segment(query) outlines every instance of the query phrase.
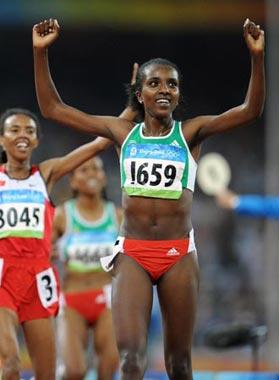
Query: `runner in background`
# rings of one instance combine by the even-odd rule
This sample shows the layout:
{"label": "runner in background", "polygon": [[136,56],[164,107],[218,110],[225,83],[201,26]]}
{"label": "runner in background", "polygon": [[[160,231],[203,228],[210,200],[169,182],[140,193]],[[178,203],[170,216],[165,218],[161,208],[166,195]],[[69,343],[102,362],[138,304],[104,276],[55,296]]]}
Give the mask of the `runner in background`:
{"label": "runner in background", "polygon": [[55,340],[53,325],[53,317],[57,315],[58,309],[59,283],[56,272],[49,260],[51,245],[51,235],[54,207],[49,196],[50,191],[58,179],[110,145],[110,141],[105,139],[98,139],[77,149],[63,157],[51,159],[36,165],[31,164],[32,151],[38,147],[40,135],[40,125],[36,116],[28,110],[17,108],[7,110],[0,117],[0,143],[2,147],[2,163],[0,167],[0,354],[3,380],[15,380],[20,378],[20,358],[17,337],[18,327],[22,326],[26,344],[31,360],[36,379],[55,380],[56,357]]}
{"label": "runner in background", "polygon": [[61,259],[64,263],[63,278],[63,287],[64,305],[62,313],[58,320],[57,330],[59,342],[59,351],[64,367],[63,379],[84,379],[87,369],[87,348],[90,328],[94,328],[93,342],[94,352],[98,358],[93,358],[97,365],[97,379],[102,380],[111,380],[118,366],[118,354],[116,346],[112,323],[110,304],[111,292],[111,275],[103,271],[100,261],[100,257],[111,254],[114,243],[118,235],[119,226],[122,216],[122,211],[105,198],[105,188],[107,181],[102,161],[98,156],[83,164],[72,172],[70,178],[70,184],[74,197],[58,207],[55,214],[53,230],[53,241],[57,246]]}
{"label": "runner in background", "polygon": [[[97,375],[100,380],[111,380],[117,368],[119,361],[112,324],[111,311],[111,275],[103,271],[100,262],[100,257],[111,254],[114,243],[118,234],[119,227],[122,217],[122,210],[106,199],[106,193],[105,189],[107,181],[101,158],[95,157],[73,171],[70,177],[70,184],[74,197],[58,207],[55,214],[53,229],[53,239],[54,255],[58,256],[64,264],[63,277],[63,308],[61,316],[58,320],[58,340],[62,362],[62,377],[68,379],[83,379],[87,371],[86,351],[90,328],[94,329],[93,342],[94,351],[98,357],[93,359],[97,366]],[[135,113],[128,106],[120,116],[129,119],[135,117]],[[130,85],[135,83],[138,68],[138,64],[134,62]]]}

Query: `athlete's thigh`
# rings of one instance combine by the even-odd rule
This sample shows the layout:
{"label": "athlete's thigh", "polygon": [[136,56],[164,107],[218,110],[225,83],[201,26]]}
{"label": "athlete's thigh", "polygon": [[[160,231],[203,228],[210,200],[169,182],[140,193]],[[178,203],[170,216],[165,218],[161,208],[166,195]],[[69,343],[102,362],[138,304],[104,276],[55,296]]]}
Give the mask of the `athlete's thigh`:
{"label": "athlete's thigh", "polygon": [[59,316],[57,323],[57,332],[58,338],[59,354],[62,358],[67,368],[71,370],[77,370],[84,371],[86,367],[85,349],[87,345],[88,339],[88,328],[87,323],[83,317],[75,310],[66,306],[61,316]]}
{"label": "athlete's thigh", "polygon": [[151,313],[153,293],[151,280],[149,276],[141,266],[131,258],[123,254],[119,254],[114,265],[112,284],[112,310],[114,329],[116,337],[118,349],[130,347],[137,349],[146,345],[146,342]]}
{"label": "athlete's thigh", "polygon": [[17,339],[17,332],[19,324],[17,316],[15,312],[9,309],[0,307],[0,356],[4,357],[14,355],[19,355],[19,349]]}
{"label": "athlete's thigh", "polygon": [[36,377],[39,373],[41,378],[50,378],[54,375],[55,371],[56,361],[56,350],[55,337],[54,322],[53,318],[43,318],[30,321],[27,321],[22,324],[23,329],[26,343],[27,347],[33,366]]}
{"label": "athlete's thigh", "polygon": [[110,309],[105,309],[100,316],[96,322],[94,326],[94,344],[96,353],[99,354],[106,351],[116,351],[116,346],[115,337],[112,320],[112,314]]}
{"label": "athlete's thigh", "polygon": [[163,322],[164,338],[167,350],[173,351],[191,347],[192,337],[196,314],[196,310],[198,294],[199,274],[198,262],[196,253],[193,252],[184,257],[179,261],[166,273],[162,277],[159,282],[157,287],[159,300],[161,307]]}

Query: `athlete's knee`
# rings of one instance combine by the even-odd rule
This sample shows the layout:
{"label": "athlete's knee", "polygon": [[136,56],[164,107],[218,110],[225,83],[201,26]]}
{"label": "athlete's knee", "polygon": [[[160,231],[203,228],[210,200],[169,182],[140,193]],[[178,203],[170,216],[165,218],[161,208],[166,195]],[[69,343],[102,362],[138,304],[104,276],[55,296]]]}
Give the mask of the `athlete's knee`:
{"label": "athlete's knee", "polygon": [[147,365],[147,360],[146,353],[143,351],[129,350],[123,350],[120,354],[120,366],[121,372],[129,376],[131,376],[131,379],[137,379],[142,377],[146,369]]}
{"label": "athlete's knee", "polygon": [[68,380],[82,380],[84,379],[86,374],[86,370],[76,368],[68,368],[70,369],[66,369],[64,375],[63,374],[63,379]]}
{"label": "athlete's knee", "polygon": [[113,363],[108,363],[108,365],[107,366],[105,362],[100,362],[97,368],[98,380],[102,380],[113,379],[118,369],[118,365],[113,365]]}
{"label": "athlete's knee", "polygon": [[35,379],[46,380],[55,380],[56,376],[56,371],[55,367],[49,366],[48,367],[48,368],[41,366],[40,368],[35,368],[34,371],[34,377]]}
{"label": "athlete's knee", "polygon": [[1,331],[1,337],[0,354],[2,366],[2,380],[16,380],[20,378],[20,360],[17,343],[15,339],[11,335],[8,331]]}
{"label": "athlete's knee", "polygon": [[8,355],[3,355],[2,358],[2,380],[19,380],[20,378],[20,359],[17,353],[12,354]]}
{"label": "athlete's knee", "polygon": [[189,352],[181,357],[181,355],[178,356],[174,355],[169,355],[166,360],[166,366],[169,377],[172,380],[183,380],[187,379],[188,380],[192,380],[192,372],[191,355]]}
{"label": "athlete's knee", "polygon": [[109,351],[106,351],[99,356],[99,365],[104,368],[108,371],[112,372],[112,373],[116,371],[119,366],[119,356],[118,351],[111,350],[107,350]]}
{"label": "athlete's knee", "polygon": [[118,354],[116,355],[108,353],[102,353],[98,358],[98,371],[97,369],[98,374],[98,378],[99,380],[112,379],[114,375],[119,367],[119,359]]}

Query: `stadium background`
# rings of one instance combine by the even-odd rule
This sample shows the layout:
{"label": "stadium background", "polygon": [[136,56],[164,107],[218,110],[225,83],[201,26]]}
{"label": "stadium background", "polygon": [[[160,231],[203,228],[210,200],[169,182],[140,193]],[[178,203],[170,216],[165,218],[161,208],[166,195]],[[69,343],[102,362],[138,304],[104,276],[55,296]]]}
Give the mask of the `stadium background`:
{"label": "stadium background", "polygon": [[[133,61],[141,63],[153,57],[161,56],[176,62],[183,74],[183,89],[186,106],[186,117],[202,114],[216,114],[242,102],[248,83],[250,66],[249,55],[242,36],[242,24],[247,16],[266,28],[267,13],[265,1],[259,0],[148,0],[78,0],[0,0],[0,44],[1,48],[0,71],[0,111],[16,106],[29,108],[39,114],[34,88],[31,35],[32,25],[42,19],[52,17],[57,18],[62,28],[60,38],[50,50],[51,67],[56,84],[64,101],[91,113],[117,115],[125,107],[126,97],[124,84],[129,82]],[[197,186],[193,210],[193,223],[195,228],[201,268],[200,302],[194,344],[194,368],[198,370],[250,370],[251,348],[216,352],[205,347],[204,334],[208,327],[215,323],[246,322],[254,324],[268,324],[270,332],[279,330],[274,322],[279,313],[278,298],[273,299],[277,315],[270,316],[266,301],[268,289],[265,285],[266,273],[266,255],[264,237],[266,233],[267,223],[259,220],[242,218],[217,208],[213,199],[204,195]],[[263,193],[265,189],[265,173],[266,117],[251,126],[226,135],[212,138],[204,144],[202,154],[213,151],[223,154],[230,163],[233,175],[230,187],[240,193]],[[40,147],[34,156],[34,162],[63,154],[92,138],[51,123],[42,118],[43,136]],[[112,148],[103,155],[109,181],[107,190],[110,198],[120,205],[120,188],[118,160]],[[260,369],[279,369],[279,348],[270,338],[260,351]],[[154,369],[162,369],[161,337],[155,315],[150,365]],[[53,198],[57,204],[70,196],[67,179],[63,179],[54,189]],[[23,352],[24,365],[28,367],[28,360]],[[269,353],[275,351],[274,358]]]}

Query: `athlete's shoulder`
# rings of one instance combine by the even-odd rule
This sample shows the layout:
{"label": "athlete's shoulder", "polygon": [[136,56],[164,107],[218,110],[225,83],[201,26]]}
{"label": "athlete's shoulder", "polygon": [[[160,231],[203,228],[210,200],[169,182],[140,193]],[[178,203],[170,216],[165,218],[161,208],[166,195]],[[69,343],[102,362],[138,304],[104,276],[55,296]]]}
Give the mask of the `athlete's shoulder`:
{"label": "athlete's shoulder", "polygon": [[191,141],[191,140],[197,136],[197,134],[202,126],[203,126],[208,118],[206,117],[208,116],[199,116],[191,118],[182,121],[181,124],[181,126],[182,132],[187,142]]}
{"label": "athlete's shoulder", "polygon": [[186,119],[181,121],[181,124],[183,128],[192,128],[196,125],[202,122],[203,116],[197,116],[195,117]]}
{"label": "athlete's shoulder", "polygon": [[76,200],[75,198],[72,198],[68,199],[61,204],[60,206],[66,209],[67,208],[72,207],[70,208],[74,208],[76,204]]}
{"label": "athlete's shoulder", "polygon": [[32,175],[38,172],[40,173],[40,166],[36,164],[35,164],[31,166],[31,172],[30,170],[31,175]]}

